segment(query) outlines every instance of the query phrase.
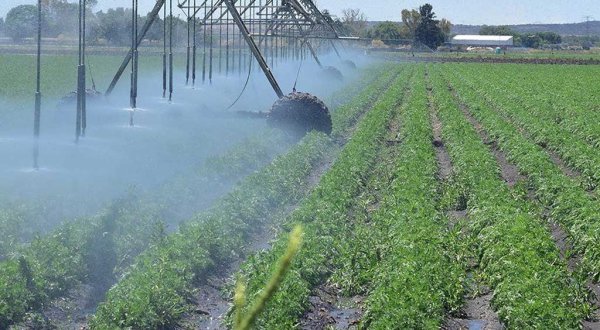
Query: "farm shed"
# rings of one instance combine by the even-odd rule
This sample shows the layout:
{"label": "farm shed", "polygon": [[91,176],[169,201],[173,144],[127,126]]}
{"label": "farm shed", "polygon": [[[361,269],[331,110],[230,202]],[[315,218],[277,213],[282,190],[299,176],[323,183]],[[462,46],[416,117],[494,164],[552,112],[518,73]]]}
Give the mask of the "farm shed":
{"label": "farm shed", "polygon": [[457,35],[451,39],[451,44],[455,46],[468,46],[491,47],[504,47],[502,48],[513,46],[514,41],[513,36],[489,35]]}

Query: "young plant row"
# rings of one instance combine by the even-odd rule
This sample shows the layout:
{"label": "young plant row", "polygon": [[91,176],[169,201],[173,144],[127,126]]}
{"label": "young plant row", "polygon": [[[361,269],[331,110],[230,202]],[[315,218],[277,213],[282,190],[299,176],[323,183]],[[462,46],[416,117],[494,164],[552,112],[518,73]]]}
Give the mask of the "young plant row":
{"label": "young plant row", "polygon": [[[540,100],[524,92],[520,91],[516,83],[504,86],[492,78],[485,81],[486,90],[484,92],[479,88],[484,98],[493,104],[497,104],[497,110],[527,132],[536,143],[547,147],[558,154],[567,164],[581,173],[587,187],[591,190],[600,185],[600,155],[598,148],[586,142],[586,136],[579,134],[579,130],[572,131],[562,127],[556,122],[551,110],[547,109],[548,100]],[[482,85],[482,80],[472,73],[464,73],[463,78],[470,82],[472,89]],[[506,90],[512,91],[507,94]]]}
{"label": "young plant row", "polygon": [[482,124],[491,136],[498,141],[500,147],[506,153],[509,160],[518,166],[520,172],[528,176],[531,189],[535,190],[536,197],[542,205],[550,210],[550,220],[559,223],[569,234],[575,253],[582,256],[582,265],[587,277],[597,282],[600,280],[600,218],[600,203],[597,198],[591,196],[579,186],[577,182],[563,173],[561,169],[554,163],[543,149],[519,133],[518,129],[508,122],[486,102],[481,99],[480,92],[471,88],[462,78],[452,77],[448,70],[444,74],[448,76],[460,99],[470,107],[472,113]]}
{"label": "young plant row", "polygon": [[[164,238],[157,246],[142,254],[121,281],[109,291],[106,301],[100,306],[91,323],[91,327],[100,329],[117,327],[154,328],[173,326],[189,308],[188,299],[192,293],[194,284],[200,282],[219,265],[226,264],[243,255],[250,236],[264,229],[274,214],[295,203],[307,194],[310,173],[326,158],[337,149],[325,135],[313,133],[306,137],[288,153],[279,157],[273,163],[257,173],[245,179],[237,188],[210,211],[198,215],[178,232]],[[363,112],[371,99],[362,94],[343,108]],[[342,110],[352,114],[352,110]],[[333,125],[339,125],[335,120]]]}
{"label": "young plant row", "polygon": [[[215,186],[215,182],[233,180],[245,174],[234,165],[222,166],[208,164],[196,171],[188,174],[188,180],[182,180],[178,177],[167,183],[159,190],[162,194],[142,196],[131,195],[113,202],[99,215],[78,219],[60,226],[47,235],[35,237],[29,244],[18,243],[18,228],[12,233],[2,233],[12,239],[12,243],[5,251],[9,257],[0,264],[0,328],[19,321],[26,313],[39,311],[51,300],[63,296],[79,283],[87,283],[101,288],[111,285],[115,279],[115,275],[130,265],[134,257],[151,245],[164,234],[164,218],[177,209],[183,209],[181,200],[178,205],[171,205],[172,199],[179,197],[184,201],[190,191],[208,193],[207,188]],[[270,143],[281,145],[283,140],[277,132],[272,131],[257,135],[263,139],[250,139],[241,144],[245,147],[241,153],[237,148],[219,157],[213,158],[213,162],[220,163],[230,160],[252,166],[268,163],[276,151]],[[188,208],[201,207],[200,203],[186,200]],[[7,216],[1,219],[9,223],[17,219]],[[24,219],[20,225],[26,225]],[[199,187],[191,187],[196,183]]]}
{"label": "young plant row", "polygon": [[372,230],[378,229],[380,240],[370,239],[372,243],[364,242],[366,250],[378,250],[379,260],[375,258],[369,293],[366,301],[363,325],[370,329],[429,329],[440,328],[446,314],[459,308],[462,301],[465,272],[453,255],[449,246],[453,239],[444,217],[438,210],[438,196],[437,167],[424,78],[424,66],[418,66],[418,78],[411,82],[413,90],[400,112],[401,132],[399,136],[401,143],[397,145],[397,158],[393,160],[394,178],[390,185],[389,192],[383,199],[379,208],[372,216]]}
{"label": "young plant row", "polygon": [[519,329],[528,328],[551,329],[577,328],[589,310],[583,293],[571,277],[547,228],[531,204],[522,198],[515,197],[501,178],[498,165],[490,150],[483,142],[474,128],[461,111],[439,73],[439,67],[432,73],[433,96],[439,117],[443,125],[442,135],[452,160],[454,174],[453,179],[454,185],[461,193],[466,202],[468,217],[466,224],[467,239],[472,240],[474,253],[484,280],[493,290],[492,304],[501,319],[508,328]]}
{"label": "young plant row", "polygon": [[[322,178],[319,184],[303,203],[285,220],[285,228],[290,228],[298,224],[302,225],[304,229],[303,245],[281,285],[279,290],[269,302],[257,322],[257,328],[284,329],[294,328],[303,312],[308,308],[311,290],[325,281],[336,267],[336,258],[339,253],[339,245],[347,237],[353,226],[349,211],[360,193],[377,158],[378,151],[385,143],[384,139],[390,123],[403,99],[410,71],[390,84],[389,88],[360,123],[351,139],[342,151],[333,166]],[[247,294],[250,298],[259,294],[276,266],[277,259],[285,249],[287,240],[285,235],[281,235],[275,242],[272,249],[253,256],[242,266],[242,278],[247,279]]]}
{"label": "young plant row", "polygon": [[600,71],[597,67],[559,66],[520,66],[489,67],[485,70],[489,72],[488,77],[501,77],[501,79],[494,79],[494,83],[510,86],[510,90],[518,93],[525,101],[535,101],[548,115],[552,116],[552,120],[575,135],[596,147],[600,147],[600,114],[599,110],[600,98],[595,88],[597,77]]}

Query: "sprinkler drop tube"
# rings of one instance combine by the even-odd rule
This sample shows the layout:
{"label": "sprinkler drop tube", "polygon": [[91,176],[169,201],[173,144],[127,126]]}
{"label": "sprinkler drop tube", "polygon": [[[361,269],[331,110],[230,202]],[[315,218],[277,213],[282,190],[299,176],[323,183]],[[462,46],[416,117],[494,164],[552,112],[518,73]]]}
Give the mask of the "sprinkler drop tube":
{"label": "sprinkler drop tube", "polygon": [[202,82],[205,83],[206,79],[206,59],[207,53],[206,55],[207,46],[206,42],[207,34],[206,17],[207,13],[206,2],[204,5],[203,31],[203,61],[202,68],[203,66],[202,73]]}
{"label": "sprinkler drop tube", "polygon": [[33,158],[33,168],[38,171],[39,167],[39,142],[40,130],[41,108],[41,34],[42,6],[41,1],[43,0],[38,0],[37,42],[37,56],[36,63],[37,67],[36,74],[36,87],[35,98],[34,121],[34,135]]}
{"label": "sprinkler drop tube", "polygon": [[187,4],[187,34],[186,65],[186,86],[189,85],[191,62],[191,28],[190,23],[191,25],[191,19],[190,6],[191,5]]}
{"label": "sprinkler drop tube", "polygon": [[197,21],[196,16],[197,12],[196,5],[196,0],[194,0],[193,25],[193,48],[192,53],[193,51],[192,72],[192,85],[195,86],[196,74],[196,69],[197,49],[197,30],[196,32],[197,25]]}
{"label": "sprinkler drop tube", "polygon": [[167,13],[166,4],[164,4],[163,9],[163,98],[166,98],[167,82],[167,50],[166,52],[167,46]]}
{"label": "sprinkler drop tube", "polygon": [[[211,85],[212,83],[213,71],[213,56],[214,52],[213,48],[214,30],[214,22],[212,16],[214,14],[211,14],[210,21],[210,43],[209,48],[210,46],[209,53],[210,51],[209,58],[209,81]],[[214,9],[214,0],[211,0],[211,12],[213,7]]]}
{"label": "sprinkler drop tube", "polygon": [[82,127],[83,109],[85,101],[85,67],[83,57],[84,57],[83,50],[84,52],[83,45],[84,41],[83,36],[83,29],[84,21],[83,12],[85,4],[84,0],[79,0],[79,11],[78,15],[79,29],[79,43],[78,48],[79,57],[77,86],[76,129],[76,135],[75,142],[77,143],[82,135]]}
{"label": "sprinkler drop tube", "polygon": [[173,90],[173,10],[173,0],[170,0],[170,29],[169,34],[170,32],[169,41],[169,102],[173,101],[172,100]]}

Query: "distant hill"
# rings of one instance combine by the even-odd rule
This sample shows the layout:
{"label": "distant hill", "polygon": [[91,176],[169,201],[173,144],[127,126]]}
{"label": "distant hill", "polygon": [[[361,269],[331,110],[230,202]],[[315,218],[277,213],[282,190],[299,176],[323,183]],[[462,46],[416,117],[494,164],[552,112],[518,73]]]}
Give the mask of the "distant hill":
{"label": "distant hill", "polygon": [[[523,33],[548,32],[553,32],[565,36],[585,36],[588,32],[587,27],[589,23],[589,35],[600,35],[600,21],[590,21],[588,24],[587,22],[566,24],[534,24],[512,25],[507,25],[516,32]],[[480,25],[466,25],[456,24],[458,25],[453,25],[452,32],[454,34],[478,34],[482,26]]]}

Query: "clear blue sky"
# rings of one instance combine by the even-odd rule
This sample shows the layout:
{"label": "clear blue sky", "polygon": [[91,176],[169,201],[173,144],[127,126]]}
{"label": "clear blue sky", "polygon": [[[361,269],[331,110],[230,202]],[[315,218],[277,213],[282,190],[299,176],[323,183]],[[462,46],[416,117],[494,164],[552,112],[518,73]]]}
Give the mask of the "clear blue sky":
{"label": "clear blue sky", "polygon": [[[429,0],[438,16],[450,19],[453,23],[466,24],[509,24],[532,23],[570,23],[584,21],[584,16],[592,16],[595,20],[600,20],[600,0]],[[428,0],[315,0],[319,7],[323,9],[328,9],[334,14],[340,14],[343,8],[360,8],[370,20],[399,20],[402,8],[416,8]],[[0,0],[0,16],[5,16],[9,9],[20,4],[35,4],[36,0]],[[99,0],[98,10],[121,6],[130,6],[130,0]],[[142,7],[141,11],[145,12],[150,10],[156,0],[139,0]],[[175,4],[178,0],[173,0]]]}

